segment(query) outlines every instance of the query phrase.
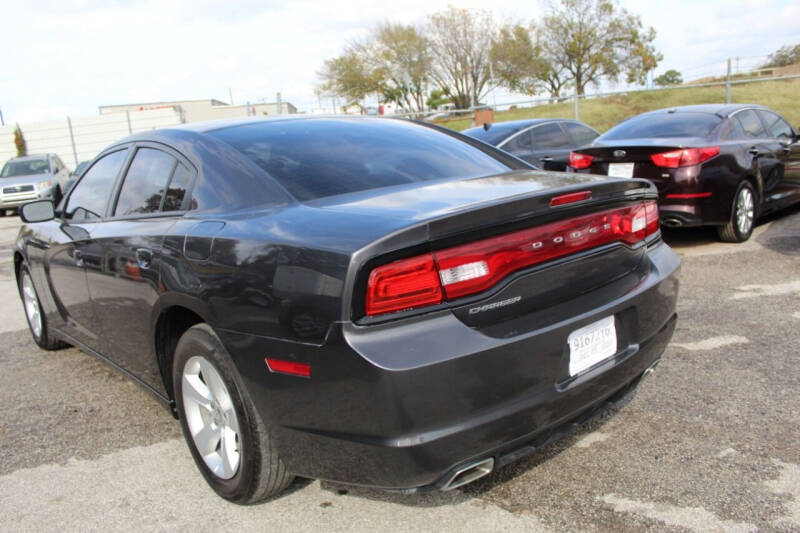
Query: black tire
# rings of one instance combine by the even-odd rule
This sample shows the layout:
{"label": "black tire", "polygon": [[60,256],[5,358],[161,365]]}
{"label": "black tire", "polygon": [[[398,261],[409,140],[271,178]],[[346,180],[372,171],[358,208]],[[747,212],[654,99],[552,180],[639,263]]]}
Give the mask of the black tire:
{"label": "black tire", "polygon": [[6,210],[2,209],[0,209],[0,217],[5,217],[6,215]]}
{"label": "black tire", "polygon": [[[41,303],[38,294],[30,276],[30,272],[26,264],[22,264],[18,276],[18,288],[26,318],[33,339],[40,348],[51,351],[66,348],[68,344],[59,339],[49,330],[46,318],[42,310]],[[26,278],[31,280],[30,288],[33,292],[32,296],[39,310],[40,330],[38,334],[30,316],[27,311],[25,295],[23,293]]]}
{"label": "black tire", "polygon": [[[757,211],[757,196],[751,183],[747,181],[743,181],[739,186],[736,192],[731,208],[731,214],[729,222],[723,226],[719,226],[717,229],[720,240],[727,242],[734,242],[739,243],[748,240],[752,234],[754,228]],[[742,202],[748,203],[747,197],[749,197],[749,215],[747,208],[742,206]]]}
{"label": "black tire", "polygon": [[[175,400],[184,436],[197,466],[210,486],[223,498],[238,504],[252,504],[277,495],[290,485],[294,477],[288,473],[277,452],[274,440],[256,411],[239,377],[223,344],[207,324],[198,324],[186,331],[178,342],[175,353],[172,374]],[[187,363],[199,356],[211,365],[223,382],[235,411],[239,431],[237,442],[239,456],[237,468],[232,476],[226,479],[213,472],[199,452],[189,426],[183,392],[183,376]]]}

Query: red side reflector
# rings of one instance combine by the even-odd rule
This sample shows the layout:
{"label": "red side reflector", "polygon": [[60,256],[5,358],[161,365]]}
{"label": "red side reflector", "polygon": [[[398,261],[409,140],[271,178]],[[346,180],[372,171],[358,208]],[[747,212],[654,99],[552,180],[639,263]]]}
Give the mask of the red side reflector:
{"label": "red side reflector", "polygon": [[702,193],[697,193],[675,194],[667,194],[666,197],[668,199],[681,199],[704,198],[711,197],[712,193],[710,192],[704,192]]}
{"label": "red side reflector", "polygon": [[720,148],[716,146],[712,147],[694,148],[682,149],[656,154],[651,154],[650,158],[656,166],[667,168],[675,168],[695,165],[703,162],[719,154]]}
{"label": "red side reflector", "polygon": [[581,201],[591,198],[591,191],[583,191],[579,192],[573,193],[557,196],[552,198],[550,202],[550,207],[562,205],[569,204]]}
{"label": "red side reflector", "polygon": [[574,169],[582,169],[589,168],[592,164],[594,157],[590,155],[586,154],[582,154],[577,152],[571,152],[569,156],[568,165],[569,166]]}
{"label": "red side reflector", "polygon": [[266,358],[265,360],[269,370],[274,373],[279,373],[303,377],[310,377],[311,371],[310,364],[278,359]]}

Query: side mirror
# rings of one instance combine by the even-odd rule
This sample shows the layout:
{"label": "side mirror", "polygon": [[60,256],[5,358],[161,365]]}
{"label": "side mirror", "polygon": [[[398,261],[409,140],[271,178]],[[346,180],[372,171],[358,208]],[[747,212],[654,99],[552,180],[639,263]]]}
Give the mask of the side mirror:
{"label": "side mirror", "polygon": [[19,210],[19,215],[23,222],[28,223],[44,222],[55,218],[55,210],[53,202],[50,200],[39,200],[23,205]]}

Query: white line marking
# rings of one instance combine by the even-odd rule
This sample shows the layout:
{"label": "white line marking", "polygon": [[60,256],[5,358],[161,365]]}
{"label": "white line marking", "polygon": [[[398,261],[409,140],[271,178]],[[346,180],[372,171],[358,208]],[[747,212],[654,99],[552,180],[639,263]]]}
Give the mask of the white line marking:
{"label": "white line marking", "polygon": [[800,280],[785,283],[773,284],[758,284],[741,286],[734,289],[740,292],[734,294],[728,298],[732,300],[766,296],[781,296],[796,293],[800,294]]}
{"label": "white line marking", "polygon": [[630,513],[635,514],[659,521],[671,526],[683,527],[692,531],[707,533],[726,533],[731,532],[744,533],[756,530],[755,526],[751,524],[721,519],[711,512],[701,507],[680,507],[662,503],[640,502],[628,499],[612,494],[606,494],[599,499],[613,506],[614,511],[621,513]]}
{"label": "white line marking", "polygon": [[672,345],[691,351],[700,351],[716,349],[728,345],[749,343],[749,341],[746,337],[730,335],[732,336],[725,336],[713,337],[699,341],[686,343],[677,343],[673,342]]}
{"label": "white line marking", "polygon": [[596,431],[586,435],[574,444],[575,447],[580,448],[587,448],[593,444],[607,440],[611,435]]}

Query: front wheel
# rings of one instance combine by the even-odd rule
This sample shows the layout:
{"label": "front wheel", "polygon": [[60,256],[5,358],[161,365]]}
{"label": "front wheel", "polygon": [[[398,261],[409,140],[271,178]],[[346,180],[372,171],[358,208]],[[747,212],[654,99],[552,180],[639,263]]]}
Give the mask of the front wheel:
{"label": "front wheel", "polygon": [[755,194],[752,186],[749,182],[745,181],[740,184],[734,199],[732,209],[731,218],[728,223],[723,226],[718,227],[718,235],[721,240],[727,242],[743,242],[749,239],[752,233],[754,227],[755,211]]}
{"label": "front wheel", "polygon": [[54,337],[48,326],[46,318],[41,307],[40,301],[27,266],[24,263],[20,268],[18,279],[18,286],[26,317],[32,336],[37,345],[46,350],[54,350],[66,347],[67,344]]}
{"label": "front wheel", "polygon": [[197,466],[211,487],[222,497],[235,503],[244,504],[255,503],[282,492],[294,479],[286,470],[275,448],[274,441],[254,407],[241,381],[238,377],[226,349],[211,328],[204,323],[192,327],[181,337],[176,348],[173,367],[173,389],[183,433]]}

